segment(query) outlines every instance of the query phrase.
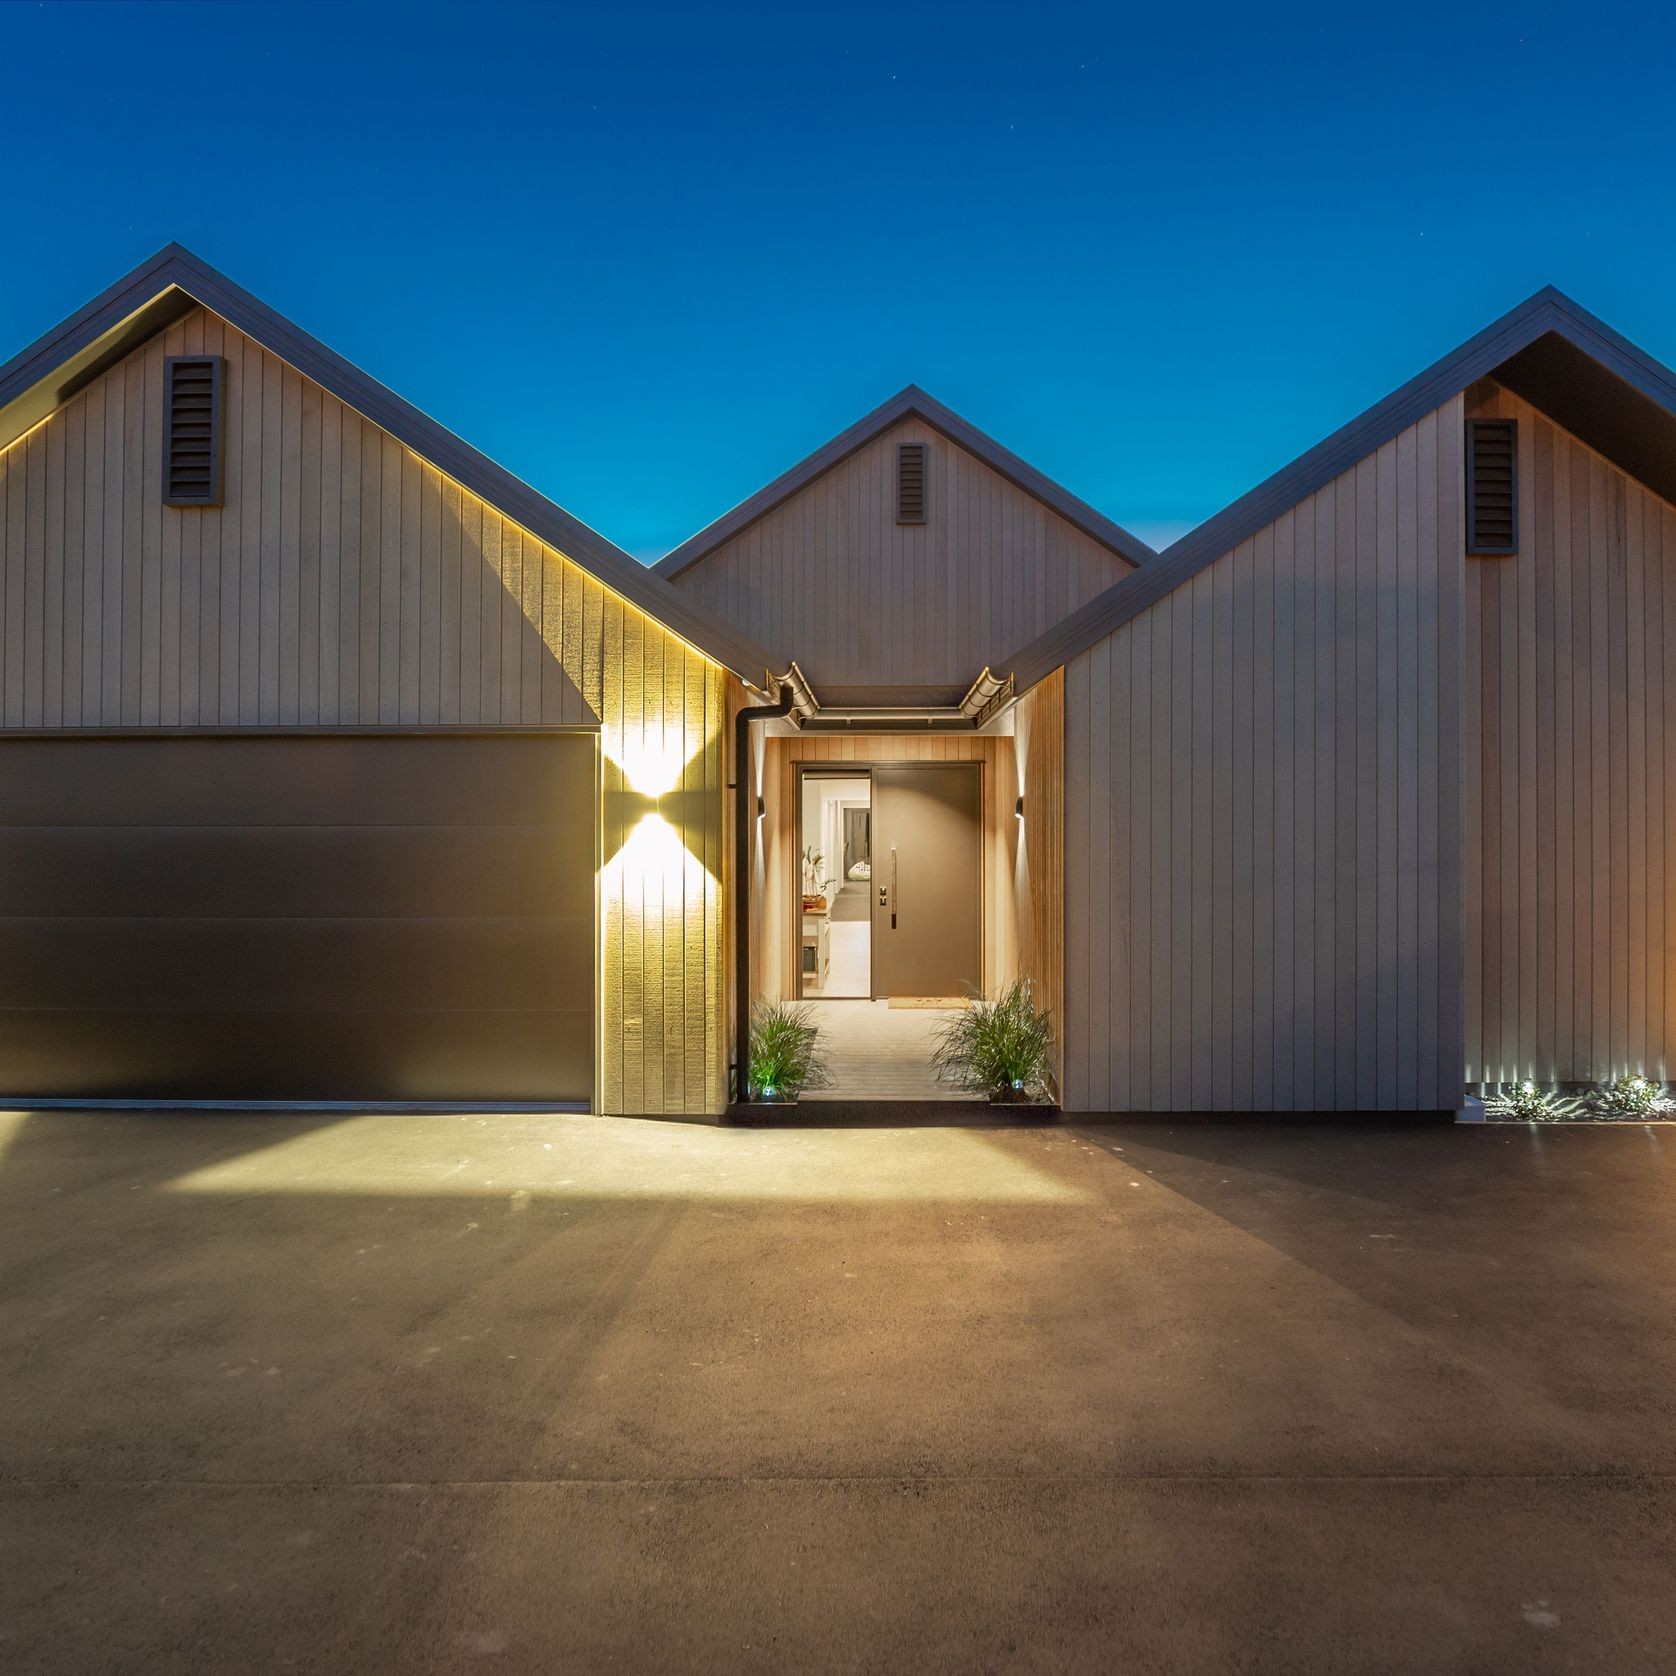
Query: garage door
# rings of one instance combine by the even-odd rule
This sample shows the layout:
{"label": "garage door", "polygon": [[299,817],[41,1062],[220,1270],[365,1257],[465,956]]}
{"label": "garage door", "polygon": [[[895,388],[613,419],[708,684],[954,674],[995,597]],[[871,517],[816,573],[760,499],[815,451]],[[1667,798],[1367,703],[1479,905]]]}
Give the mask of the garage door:
{"label": "garage door", "polygon": [[493,735],[9,739],[0,743],[0,1097],[476,1101],[588,1101],[592,1088],[596,746],[591,735]]}

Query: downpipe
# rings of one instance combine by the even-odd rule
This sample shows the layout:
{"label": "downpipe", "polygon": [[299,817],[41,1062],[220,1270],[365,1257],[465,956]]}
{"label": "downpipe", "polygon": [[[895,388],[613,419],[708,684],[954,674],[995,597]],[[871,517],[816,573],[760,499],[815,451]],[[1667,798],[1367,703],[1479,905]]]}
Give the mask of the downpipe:
{"label": "downpipe", "polygon": [[[734,762],[736,802],[735,831],[735,899],[736,1027],[733,1073],[733,1100],[740,1104],[749,1098],[747,1083],[751,998],[749,930],[751,854],[757,816],[751,794],[753,761],[751,731],[756,724],[788,716],[796,706],[793,697],[783,696],[776,703],[741,709],[735,720]],[[776,688],[784,696],[789,690],[783,681]]]}

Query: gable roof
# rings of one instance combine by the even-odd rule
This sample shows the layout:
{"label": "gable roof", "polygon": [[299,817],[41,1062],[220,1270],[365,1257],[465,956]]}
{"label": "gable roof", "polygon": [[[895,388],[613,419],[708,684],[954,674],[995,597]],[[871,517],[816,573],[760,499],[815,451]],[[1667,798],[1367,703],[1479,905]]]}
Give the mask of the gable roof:
{"label": "gable roof", "polygon": [[170,244],[0,368],[0,449],[8,445],[142,343],[200,303],[325,389],[685,641],[753,685],[762,686],[784,663],[701,611],[640,562],[178,245]]}
{"label": "gable roof", "polygon": [[1676,375],[1552,286],[1538,292],[1167,548],[1154,563],[1117,582],[1015,654],[1008,668],[1021,692],[1108,635],[1481,377],[1493,375],[1667,499],[1676,500]]}
{"label": "gable roof", "polygon": [[918,417],[1132,566],[1142,566],[1157,558],[1154,550],[914,385],[908,386],[671,552],[653,568],[662,576],[671,580],[898,423],[911,416]]}

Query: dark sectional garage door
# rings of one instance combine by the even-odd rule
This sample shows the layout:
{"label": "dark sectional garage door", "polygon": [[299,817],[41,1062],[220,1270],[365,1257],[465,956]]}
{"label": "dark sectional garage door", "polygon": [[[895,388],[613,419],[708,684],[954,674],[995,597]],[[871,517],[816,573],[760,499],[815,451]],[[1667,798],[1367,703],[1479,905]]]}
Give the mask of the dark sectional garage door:
{"label": "dark sectional garage door", "polygon": [[588,1101],[592,1090],[596,745],[591,735],[93,737],[0,741],[0,1097],[469,1101]]}

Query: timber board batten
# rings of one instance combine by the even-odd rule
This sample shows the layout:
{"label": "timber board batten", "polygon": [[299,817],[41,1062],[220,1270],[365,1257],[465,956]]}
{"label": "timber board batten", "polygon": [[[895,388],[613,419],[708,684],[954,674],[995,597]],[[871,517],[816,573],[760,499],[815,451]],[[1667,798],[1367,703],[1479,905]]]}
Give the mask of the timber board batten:
{"label": "timber board batten", "polygon": [[[722,912],[725,679],[721,667],[212,311],[196,307],[97,377],[0,454],[0,728],[30,730],[598,728],[601,741],[600,997],[599,1110],[717,1114],[726,1107]],[[223,505],[177,509],[164,505],[165,360],[172,356],[224,358]]]}
{"label": "timber board batten", "polygon": [[[676,589],[711,617],[763,644],[789,648],[816,689],[922,686],[964,690],[981,667],[1002,667],[1005,655],[1130,573],[1132,564],[921,418],[910,413],[671,577]],[[909,485],[910,519],[901,519],[903,449],[921,449],[919,475]]]}
{"label": "timber board batten", "polygon": [[1623,1072],[1667,1079],[1676,1071],[1676,847],[1667,836],[1676,798],[1676,671],[1676,509],[1512,391],[1491,386],[1472,409],[1474,419],[1516,422],[1520,484],[1516,557],[1467,566],[1465,846],[1467,929],[1465,956],[1467,1081],[1484,1088],[1529,1078],[1543,1084],[1590,1082]]}
{"label": "timber board batten", "polygon": [[1458,397],[1431,411],[1072,660],[1065,672],[1065,1109],[1076,1111],[1455,1110],[1462,1094],[1461,700],[1464,611],[1462,402]]}

